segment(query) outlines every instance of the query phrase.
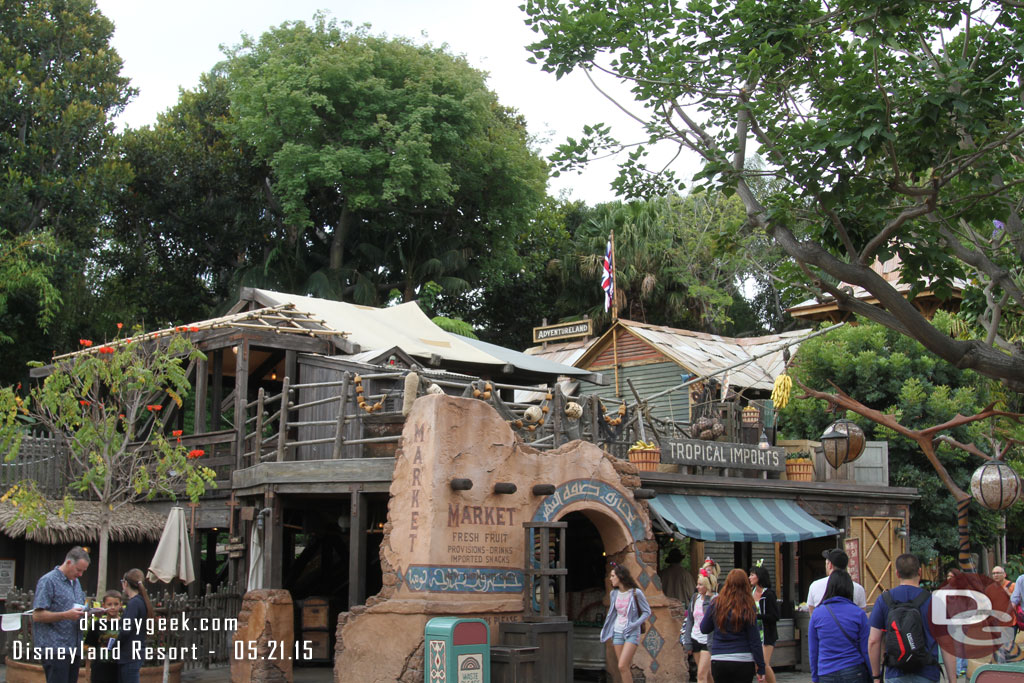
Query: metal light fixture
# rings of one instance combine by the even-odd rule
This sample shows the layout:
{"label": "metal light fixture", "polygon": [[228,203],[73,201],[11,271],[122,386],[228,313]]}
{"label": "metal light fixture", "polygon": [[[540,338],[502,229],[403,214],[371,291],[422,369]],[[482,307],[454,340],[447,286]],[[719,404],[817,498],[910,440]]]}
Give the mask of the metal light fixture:
{"label": "metal light fixture", "polygon": [[897,537],[902,538],[906,538],[908,534],[907,528],[901,520],[897,525],[894,530]]}
{"label": "metal light fixture", "polygon": [[1008,508],[1020,497],[1022,490],[1021,480],[1013,468],[1004,462],[994,460],[986,463],[977,468],[972,476],[970,486],[973,498],[985,508],[996,511]]}
{"label": "metal light fixture", "polygon": [[768,450],[770,447],[770,443],[767,435],[765,430],[763,429],[759,440],[758,447],[761,450]]}
{"label": "metal light fixture", "polygon": [[844,464],[855,461],[863,453],[865,445],[865,435],[860,426],[850,420],[841,419],[832,423],[820,438],[825,458],[833,468],[837,469]]}

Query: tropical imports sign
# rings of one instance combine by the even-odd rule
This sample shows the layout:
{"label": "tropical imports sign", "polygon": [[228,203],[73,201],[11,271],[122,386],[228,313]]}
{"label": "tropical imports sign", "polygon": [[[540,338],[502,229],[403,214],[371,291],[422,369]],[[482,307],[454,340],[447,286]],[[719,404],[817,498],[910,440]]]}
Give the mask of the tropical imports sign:
{"label": "tropical imports sign", "polygon": [[533,339],[535,343],[587,336],[591,336],[593,332],[592,321],[588,319],[586,320],[533,328]]}
{"label": "tropical imports sign", "polygon": [[661,439],[661,462],[665,464],[675,464],[689,466],[759,470],[766,471],[785,471],[785,449],[781,447],[771,447],[767,449],[761,449],[756,445],[701,440],[669,439]]}

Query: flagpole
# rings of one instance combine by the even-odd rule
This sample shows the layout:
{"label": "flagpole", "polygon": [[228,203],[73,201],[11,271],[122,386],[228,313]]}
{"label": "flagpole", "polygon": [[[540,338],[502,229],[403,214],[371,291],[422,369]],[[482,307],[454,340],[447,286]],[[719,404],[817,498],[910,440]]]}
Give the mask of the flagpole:
{"label": "flagpole", "polygon": [[609,239],[611,247],[611,270],[612,292],[611,302],[612,318],[613,364],[614,362],[615,392],[617,398],[621,397],[619,378],[619,366],[617,350],[617,331],[616,326],[618,318],[616,301],[617,289],[615,263],[614,238],[614,230],[611,230]]}

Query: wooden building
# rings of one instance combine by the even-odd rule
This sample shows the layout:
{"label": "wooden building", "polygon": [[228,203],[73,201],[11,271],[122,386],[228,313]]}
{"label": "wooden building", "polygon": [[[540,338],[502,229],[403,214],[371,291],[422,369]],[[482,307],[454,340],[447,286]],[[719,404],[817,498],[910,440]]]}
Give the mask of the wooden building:
{"label": "wooden building", "polygon": [[[869,547],[891,558],[879,565],[872,554],[867,563],[881,588],[892,584],[891,560],[906,546],[907,508],[916,491],[841,479],[799,482],[784,479],[784,448],[756,449],[739,424],[740,403],[757,402],[765,425],[772,421],[765,402],[786,347],[792,347],[806,332],[753,339],[731,339],[621,320],[579,353],[574,366],[448,334],[426,319],[416,304],[379,309],[261,290],[245,290],[238,304],[224,317],[190,325],[192,338],[207,357],[191,369],[194,390],[183,410],[166,403],[167,429],[193,427],[181,443],[206,450],[206,463],[218,472],[218,486],[193,508],[195,555],[204,545],[207,559],[199,571],[200,584],[250,579],[250,587],[287,588],[294,598],[326,607],[332,627],[354,608],[389,590],[395,578],[381,562],[381,547],[393,529],[392,506],[396,489],[404,494],[416,481],[394,480],[409,409],[419,396],[442,393],[489,403],[519,443],[544,452],[581,439],[623,458],[630,443],[643,436],[661,444],[660,467],[639,473],[638,486],[679,505],[703,497],[783,505],[804,524],[791,535],[772,540],[722,541],[709,528],[686,533],[704,536],[705,548],[740,566],[769,554],[780,592],[792,605],[823,572],[820,550],[857,536],[866,555]],[[602,557],[595,524],[567,508],[558,520],[568,523],[569,574],[587,577],[576,584],[577,614],[593,608],[586,596],[604,596]],[[719,417],[728,428],[717,442],[693,438],[688,428],[697,413]],[[681,535],[680,520],[661,516],[661,531]],[[654,662],[674,640],[645,644]],[[700,391],[664,392],[690,379],[700,380]],[[576,384],[568,397],[556,382],[561,376]],[[229,555],[224,574],[219,574],[218,547]],[[529,505],[544,504],[546,493],[524,498]],[[329,662],[330,640],[319,650]],[[538,406],[519,401],[531,392]],[[520,481],[521,493],[539,482]],[[297,622],[296,633],[314,629]]]}
{"label": "wooden building", "polygon": [[[786,310],[794,318],[812,321],[845,322],[852,318],[851,312],[840,309],[836,301],[829,296],[808,299]],[[941,299],[928,284],[915,295],[912,302],[925,317],[930,319],[938,309],[957,311],[962,300],[962,281],[955,280],[949,297]],[[903,295],[908,296],[914,288],[910,283],[899,282],[901,261],[897,255],[884,262],[875,261],[871,268]],[[849,287],[851,295],[860,300],[873,305],[878,305],[878,300],[860,286]]]}

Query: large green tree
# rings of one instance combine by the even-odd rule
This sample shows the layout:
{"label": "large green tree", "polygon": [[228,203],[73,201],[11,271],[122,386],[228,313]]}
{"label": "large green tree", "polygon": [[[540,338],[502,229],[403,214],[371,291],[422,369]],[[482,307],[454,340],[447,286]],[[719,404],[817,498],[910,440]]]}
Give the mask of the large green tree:
{"label": "large green tree", "polygon": [[101,286],[106,300],[98,315],[112,324],[121,321],[158,326],[200,319],[235,297],[241,269],[262,267],[275,223],[273,213],[266,210],[265,193],[266,169],[246,143],[231,139],[222,129],[231,118],[227,79],[215,71],[203,76],[197,89],[182,92],[176,105],[160,115],[154,125],[124,131],[120,141],[120,154],[134,175],[111,209],[110,240],[96,257],[105,270]]}
{"label": "large green tree", "polygon": [[[126,178],[126,167],[111,152],[114,139],[110,119],[122,110],[133,92],[121,74],[122,61],[109,44],[114,25],[98,11],[92,0],[11,0],[0,4],[0,233],[11,244],[34,245],[31,258],[20,261],[33,267],[21,270],[27,283],[5,282],[3,289],[11,293],[0,319],[6,334],[19,342],[5,351],[4,376],[20,376],[26,360],[43,356],[53,348],[67,348],[85,314],[79,306],[91,288],[85,277],[89,252],[95,246],[109,199]],[[60,300],[64,304],[61,316],[51,316]],[[48,263],[39,251],[41,246],[52,256]],[[39,323],[52,320],[49,330],[41,330]],[[60,259],[51,258],[59,248]]]}
{"label": "large green tree", "polygon": [[[526,20],[541,36],[530,48],[545,69],[560,76],[577,69],[622,80],[645,109],[648,143],[669,140],[700,155],[705,165],[697,179],[740,196],[751,227],[774,239],[803,268],[805,280],[852,312],[913,338],[949,363],[998,379],[1016,391],[1024,390],[1024,348],[1021,344],[1021,313],[1024,309],[1024,228],[1020,216],[1024,101],[1021,97],[1024,7],[1014,0],[907,0],[903,2],[792,0],[708,0],[656,3],[634,0],[525,0]],[[964,286],[966,336],[952,336],[926,319],[902,292],[871,269],[873,262],[897,256],[902,260],[902,279],[914,293],[928,287],[943,297]],[[623,163],[619,189],[636,194],[682,183],[673,173],[647,172],[642,145]],[[558,163],[572,164],[621,145],[606,126],[596,125],[560,149]],[[746,160],[755,148],[768,161],[766,170],[750,169]],[[768,172],[774,180],[768,193],[756,193],[752,181]],[[842,282],[865,288],[880,305],[859,300]]]}
{"label": "large green tree", "polygon": [[[926,350],[921,344],[875,323],[868,322],[855,326],[848,325],[803,343],[793,361],[792,376],[809,387],[825,389],[831,381],[865,406],[894,416],[898,422],[911,429],[922,429],[943,423],[959,414],[974,415],[991,403],[1014,412],[1020,408],[1020,395],[1005,392],[996,382],[978,376],[976,372],[956,369]],[[917,488],[921,498],[911,506],[912,551],[930,559],[938,554],[955,558],[957,550],[956,503],[915,441],[849,412],[848,416],[863,427],[868,438],[889,441],[889,484]],[[779,432],[790,438],[801,438],[822,433],[835,416],[823,413],[817,399],[795,399],[779,413]],[[968,491],[971,474],[983,461],[946,443],[937,443],[936,455],[957,486]],[[999,516],[972,502],[970,513],[972,542],[990,546],[996,538]],[[988,436],[999,436],[990,422],[979,422],[957,428],[948,434],[961,443],[976,443],[989,452]],[[948,333],[952,324],[949,315],[941,311],[936,317],[935,325]],[[1017,504],[1011,513],[1016,519],[1022,505]],[[1020,469],[1019,455],[1011,454]]]}
{"label": "large green tree", "polygon": [[425,282],[434,281],[450,292],[466,291],[493,272],[518,268],[520,261],[512,243],[517,234],[530,228],[529,220],[544,195],[547,167],[531,148],[523,121],[486,88],[485,75],[445,50],[400,39],[385,39],[317,17],[312,24],[289,22],[255,39],[246,37],[221,66],[230,83],[231,117],[221,128],[240,143],[250,146],[266,171],[265,208],[279,224],[261,276],[289,270],[303,276],[301,283],[293,277],[290,288],[315,288],[322,295],[376,304],[395,288],[410,300]]}

